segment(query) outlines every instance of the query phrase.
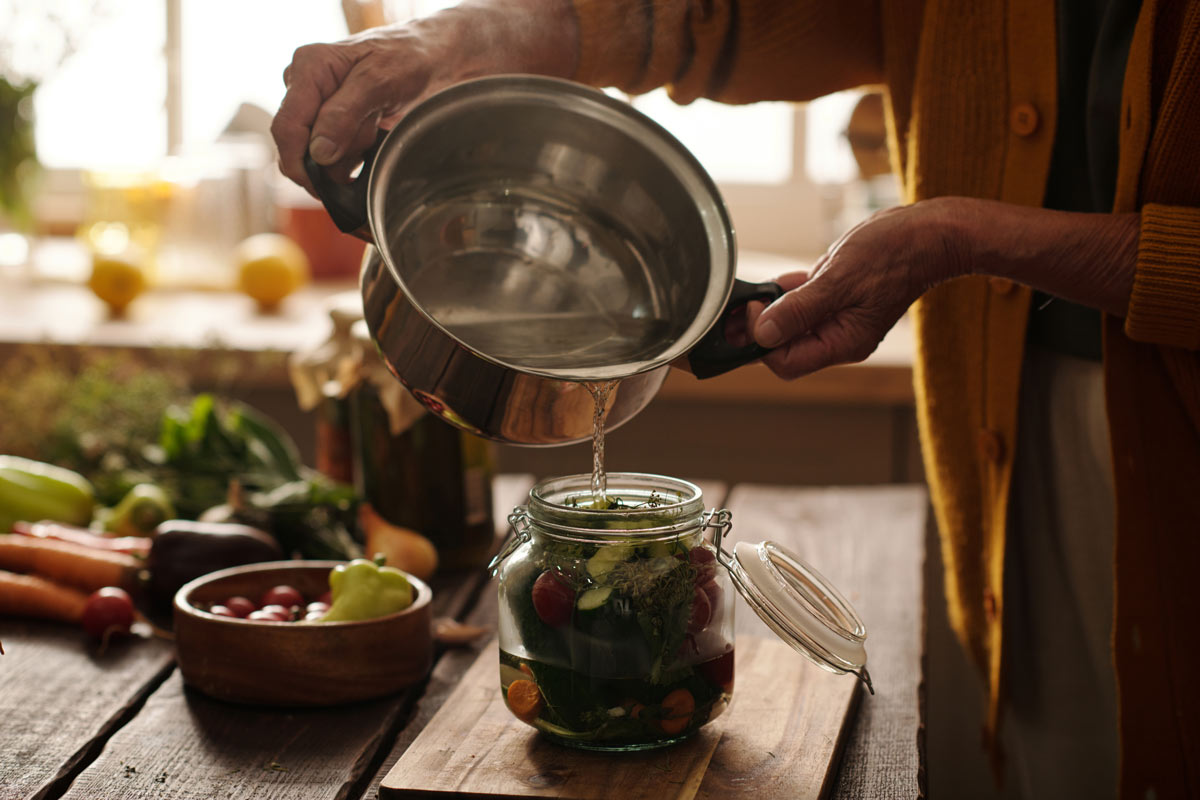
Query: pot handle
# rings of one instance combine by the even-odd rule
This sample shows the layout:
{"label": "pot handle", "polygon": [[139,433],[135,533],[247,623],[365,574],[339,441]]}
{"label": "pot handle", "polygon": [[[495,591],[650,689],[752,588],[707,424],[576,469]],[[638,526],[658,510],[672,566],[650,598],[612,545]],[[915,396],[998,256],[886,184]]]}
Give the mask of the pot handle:
{"label": "pot handle", "polygon": [[691,371],[699,379],[714,377],[756,360],[770,352],[770,348],[765,348],[753,342],[741,347],[730,344],[725,335],[725,325],[730,313],[754,300],[762,300],[769,303],[780,297],[784,292],[781,286],[774,282],[756,283],[735,279],[730,297],[716,323],[687,355]]}
{"label": "pot handle", "polygon": [[376,156],[388,131],[380,130],[375,142],[363,155],[363,163],[359,174],[348,185],[333,180],[324,167],[313,160],[307,148],[304,157],[305,170],[317,194],[330,216],[341,231],[373,243],[369,226],[368,205],[368,177]]}

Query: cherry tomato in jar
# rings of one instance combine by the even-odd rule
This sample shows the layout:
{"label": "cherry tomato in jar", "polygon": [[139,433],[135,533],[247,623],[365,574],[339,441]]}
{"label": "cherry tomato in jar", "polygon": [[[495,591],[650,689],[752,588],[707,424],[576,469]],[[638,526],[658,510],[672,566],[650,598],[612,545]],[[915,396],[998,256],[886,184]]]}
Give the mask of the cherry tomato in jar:
{"label": "cherry tomato in jar", "polygon": [[225,605],[217,604],[208,609],[211,614],[233,618],[239,618],[239,615]]}
{"label": "cherry tomato in jar", "polygon": [[570,620],[575,600],[573,591],[556,575],[548,570],[538,577],[532,586],[532,603],[539,618],[548,625],[558,627],[566,624]]}

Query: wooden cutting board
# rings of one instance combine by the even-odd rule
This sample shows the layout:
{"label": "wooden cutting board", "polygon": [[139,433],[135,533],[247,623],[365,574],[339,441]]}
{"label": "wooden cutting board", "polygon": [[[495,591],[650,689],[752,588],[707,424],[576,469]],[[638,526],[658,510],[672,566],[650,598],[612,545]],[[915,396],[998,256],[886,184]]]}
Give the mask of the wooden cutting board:
{"label": "wooden cutting board", "polygon": [[858,682],[851,676],[831,674],[817,668],[778,640],[742,637],[737,642],[734,697],[728,711],[684,743],[660,750],[625,754],[605,754],[573,750],[548,741],[510,715],[500,694],[497,644],[485,649],[450,697],[383,780],[379,789],[381,798],[447,797],[551,797],[575,800],[608,800],[716,798],[820,798],[829,788],[847,728],[858,701]]}

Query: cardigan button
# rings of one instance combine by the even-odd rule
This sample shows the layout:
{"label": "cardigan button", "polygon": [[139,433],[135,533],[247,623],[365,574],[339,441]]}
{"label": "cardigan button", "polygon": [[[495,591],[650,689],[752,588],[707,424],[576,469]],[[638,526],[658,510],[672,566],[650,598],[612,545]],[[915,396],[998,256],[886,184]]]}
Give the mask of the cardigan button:
{"label": "cardigan button", "polygon": [[1020,103],[1012,107],[1010,118],[1010,127],[1013,133],[1023,137],[1031,136],[1038,130],[1040,119],[1036,107],[1030,103]]}
{"label": "cardigan button", "polygon": [[995,594],[991,588],[985,588],[983,594],[983,598],[985,617],[989,623],[995,623],[998,618],[997,602]]}
{"label": "cardigan button", "polygon": [[1001,434],[995,431],[987,429],[982,429],[979,433],[978,443],[981,454],[989,461],[995,463],[999,463],[1004,459],[1006,451],[1004,439]]}
{"label": "cardigan button", "polygon": [[991,277],[989,280],[989,285],[996,294],[1001,295],[1009,294],[1014,289],[1014,282],[1008,279],[999,277]]}

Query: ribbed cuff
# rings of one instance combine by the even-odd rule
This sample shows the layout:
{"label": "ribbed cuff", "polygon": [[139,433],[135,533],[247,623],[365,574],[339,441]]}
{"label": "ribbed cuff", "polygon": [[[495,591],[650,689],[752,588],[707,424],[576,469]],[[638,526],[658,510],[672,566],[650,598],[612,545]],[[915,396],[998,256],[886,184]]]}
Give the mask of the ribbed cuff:
{"label": "ribbed cuff", "polygon": [[1125,322],[1125,333],[1135,341],[1193,349],[1200,348],[1200,209],[1185,207],[1148,204],[1142,210],[1136,270],[1132,294]]}

